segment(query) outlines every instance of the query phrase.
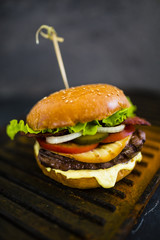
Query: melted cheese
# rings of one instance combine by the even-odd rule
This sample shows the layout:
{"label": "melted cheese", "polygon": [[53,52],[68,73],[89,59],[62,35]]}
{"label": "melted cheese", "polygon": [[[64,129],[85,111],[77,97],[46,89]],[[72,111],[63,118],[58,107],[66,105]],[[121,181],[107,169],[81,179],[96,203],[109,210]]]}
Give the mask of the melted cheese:
{"label": "melted cheese", "polygon": [[[49,172],[52,171],[52,170],[65,176],[66,178],[71,179],[87,178],[91,178],[93,177],[96,179],[100,186],[104,187],[105,188],[110,188],[114,186],[116,182],[119,171],[124,170],[132,170],[135,166],[136,162],[140,162],[142,158],[141,152],[140,151],[137,155],[128,162],[126,163],[121,163],[113,166],[113,167],[105,169],[93,170],[72,170],[64,171],[57,169],[53,169],[49,167],[45,169]],[[38,156],[39,151],[40,147],[38,143],[39,142],[36,142],[34,148],[36,156]]]}
{"label": "melted cheese", "polygon": [[[117,177],[120,170],[132,170],[135,166],[136,162],[140,162],[142,158],[141,152],[138,153],[138,154],[127,163],[118,164],[112,167],[107,169],[91,170],[73,170],[63,171],[56,169],[52,169],[57,173],[59,173],[63,175],[67,178],[75,179],[80,178],[92,178],[92,177],[96,178],[96,179],[100,186],[101,186],[104,188],[110,188],[114,186],[116,182]],[[46,168],[49,172],[53,170],[50,168]]]}
{"label": "melted cheese", "polygon": [[82,162],[93,163],[102,163],[107,162],[118,156],[118,155],[128,143],[131,137],[131,135],[130,135],[121,140],[117,141],[113,143],[106,144],[100,145],[96,148],[90,151],[78,154],[66,154],[62,153],[60,154],[68,157],[73,158],[78,161]]}

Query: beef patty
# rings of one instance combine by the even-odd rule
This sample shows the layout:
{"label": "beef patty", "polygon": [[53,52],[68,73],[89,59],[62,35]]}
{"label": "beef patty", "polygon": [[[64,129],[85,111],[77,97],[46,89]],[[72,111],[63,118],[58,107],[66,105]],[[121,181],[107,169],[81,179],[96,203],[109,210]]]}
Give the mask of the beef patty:
{"label": "beef patty", "polygon": [[65,171],[70,170],[74,170],[91,169],[89,170],[104,169],[109,168],[119,163],[123,163],[127,162],[135,156],[141,149],[145,141],[145,133],[141,130],[136,130],[132,135],[130,140],[129,142],[122,151],[119,155],[110,161],[105,163],[87,163],[78,161],[73,158],[71,158],[52,152],[49,151],[42,148],[39,151],[38,160],[39,158],[40,163],[46,167],[49,167],[55,169],[59,169]]}

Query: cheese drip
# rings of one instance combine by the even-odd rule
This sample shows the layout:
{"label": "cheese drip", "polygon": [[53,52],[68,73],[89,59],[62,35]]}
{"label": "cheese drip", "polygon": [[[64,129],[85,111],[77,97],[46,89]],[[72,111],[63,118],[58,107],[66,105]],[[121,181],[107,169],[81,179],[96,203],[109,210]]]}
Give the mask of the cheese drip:
{"label": "cheese drip", "polygon": [[[49,167],[48,167],[45,169],[49,172],[54,171],[63,175],[68,179],[75,179],[86,178],[90,178],[94,177],[96,179],[100,186],[101,186],[104,188],[109,188],[114,187],[116,182],[119,171],[124,170],[128,170],[130,171],[135,167],[136,163],[136,162],[140,162],[142,159],[142,155],[140,151],[137,155],[126,163],[122,163],[115,165],[112,167],[106,169],[92,170],[72,170],[64,171],[57,169],[53,169]],[[39,151],[40,147],[38,142],[36,142],[34,146],[34,148],[36,156],[38,156]]]}
{"label": "cheese drip", "polygon": [[130,162],[118,164],[110,168],[105,169],[93,170],[72,170],[64,171],[57,169],[46,168],[46,170],[50,172],[50,171],[54,170],[57,173],[59,173],[63,175],[68,179],[90,178],[94,177],[96,179],[100,186],[101,186],[104,188],[109,188],[114,187],[119,171],[124,170],[132,170],[135,166],[136,162],[140,162],[142,158],[142,155],[140,151],[136,156],[129,161]]}

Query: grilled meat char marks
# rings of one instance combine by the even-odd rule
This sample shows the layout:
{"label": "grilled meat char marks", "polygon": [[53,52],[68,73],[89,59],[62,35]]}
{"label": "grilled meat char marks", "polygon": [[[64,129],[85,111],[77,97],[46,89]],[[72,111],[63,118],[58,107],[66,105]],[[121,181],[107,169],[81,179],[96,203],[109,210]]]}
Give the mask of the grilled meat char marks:
{"label": "grilled meat char marks", "polygon": [[80,162],[71,158],[58,154],[49,151],[41,148],[39,152],[38,158],[42,165],[55,169],[59,169],[64,171],[71,170],[77,170],[88,169],[92,170],[103,169],[109,168],[119,163],[123,163],[127,162],[135,156],[141,149],[145,141],[145,133],[141,130],[136,130],[133,134],[129,142],[119,155],[117,157],[110,161],[105,163],[88,163]]}

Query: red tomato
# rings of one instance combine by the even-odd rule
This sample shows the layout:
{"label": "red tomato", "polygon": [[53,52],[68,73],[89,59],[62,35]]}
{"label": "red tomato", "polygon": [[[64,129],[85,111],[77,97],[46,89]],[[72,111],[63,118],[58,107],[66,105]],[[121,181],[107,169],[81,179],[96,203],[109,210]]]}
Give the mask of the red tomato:
{"label": "red tomato", "polygon": [[80,145],[73,143],[56,144],[50,144],[45,141],[45,140],[38,138],[37,139],[37,140],[42,148],[52,151],[56,152],[67,153],[74,154],[86,152],[92,150],[98,146],[98,143],[89,145]]}
{"label": "red tomato", "polygon": [[109,136],[107,138],[102,141],[102,143],[109,143],[117,141],[122,139],[132,134],[135,130],[134,126],[131,125],[127,125],[123,131],[116,133],[109,134]]}

